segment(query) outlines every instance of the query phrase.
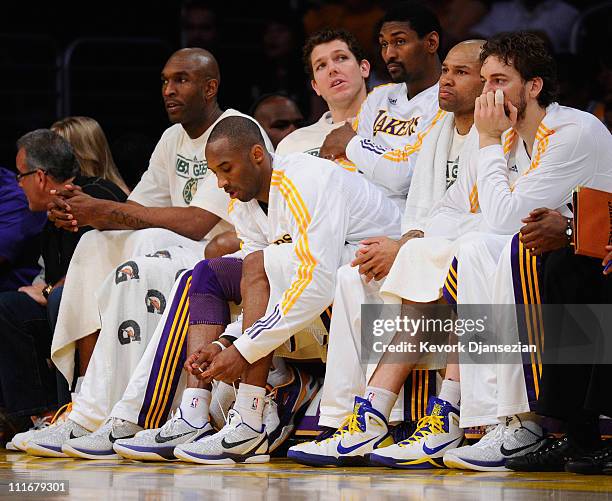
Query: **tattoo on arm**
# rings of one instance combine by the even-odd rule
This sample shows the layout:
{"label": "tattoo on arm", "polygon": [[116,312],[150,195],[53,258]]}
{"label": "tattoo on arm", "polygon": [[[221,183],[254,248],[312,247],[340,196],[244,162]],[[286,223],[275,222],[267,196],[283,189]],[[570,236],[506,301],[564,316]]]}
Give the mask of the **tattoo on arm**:
{"label": "tattoo on arm", "polygon": [[400,246],[404,245],[407,241],[412,239],[415,238],[422,238],[424,237],[424,233],[420,230],[411,230],[409,231],[403,235],[399,241],[400,242]]}
{"label": "tattoo on arm", "polygon": [[131,215],[119,209],[114,209],[111,213],[111,220],[114,222],[132,229],[141,229],[153,227],[152,224],[136,216]]}

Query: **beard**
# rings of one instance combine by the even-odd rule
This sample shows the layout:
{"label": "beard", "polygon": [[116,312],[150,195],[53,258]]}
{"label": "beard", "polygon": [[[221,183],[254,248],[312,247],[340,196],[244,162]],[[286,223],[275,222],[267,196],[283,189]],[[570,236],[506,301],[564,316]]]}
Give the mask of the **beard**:
{"label": "beard", "polygon": [[402,72],[393,76],[391,76],[391,79],[393,83],[408,83],[410,80],[408,73],[404,70]]}
{"label": "beard", "polygon": [[[517,109],[517,123],[522,121],[525,117],[527,104],[526,89],[523,89],[519,94],[519,98],[518,103],[512,103]],[[508,117],[510,114],[508,107],[504,105],[505,112]]]}
{"label": "beard", "polygon": [[395,74],[393,74],[387,69],[389,75],[393,83],[406,83],[410,80],[409,75],[402,63],[396,61],[392,61],[396,64],[398,64],[400,71]]}
{"label": "beard", "polygon": [[527,105],[526,90],[525,90],[521,93],[519,102],[517,106],[517,121],[522,121],[525,117],[526,109]]}

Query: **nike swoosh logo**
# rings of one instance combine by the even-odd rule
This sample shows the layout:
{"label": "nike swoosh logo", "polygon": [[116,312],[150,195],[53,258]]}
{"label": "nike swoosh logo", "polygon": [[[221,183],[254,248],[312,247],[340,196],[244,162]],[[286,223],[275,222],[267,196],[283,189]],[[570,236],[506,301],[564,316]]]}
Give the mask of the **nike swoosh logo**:
{"label": "nike swoosh logo", "polygon": [[80,437],[75,436],[72,430],[71,430],[69,435],[69,439],[73,439],[78,438]]}
{"label": "nike swoosh logo", "polygon": [[501,454],[505,456],[509,456],[517,453],[534,446],[535,444],[540,442],[535,442],[535,443],[512,449],[507,449],[502,445],[500,449]]}
{"label": "nike swoosh logo", "polygon": [[155,439],[156,443],[165,443],[182,437],[190,434],[194,432],[190,431],[188,432],[172,436],[162,436],[159,431],[157,435],[156,433]]}
{"label": "nike swoosh logo", "polygon": [[134,434],[130,435],[121,437],[114,437],[111,430],[111,432],[109,434],[109,439],[111,443],[114,443],[116,440],[121,439],[129,439],[134,437],[136,435]]}
{"label": "nike swoosh logo", "polygon": [[361,443],[359,443],[349,447],[343,447],[341,443],[338,444],[337,449],[338,453],[343,454],[347,454],[351,452],[364,445],[365,445],[379,437],[374,437]]}
{"label": "nike swoosh logo", "polygon": [[423,444],[423,450],[426,454],[431,455],[438,453],[441,450],[455,442],[458,439],[453,439],[453,440],[438,446],[430,449],[430,448],[425,445],[427,444]]}
{"label": "nike swoosh logo", "polygon": [[253,440],[253,438],[249,438],[241,441],[233,442],[227,442],[223,437],[221,444],[223,447],[228,449],[244,444]]}

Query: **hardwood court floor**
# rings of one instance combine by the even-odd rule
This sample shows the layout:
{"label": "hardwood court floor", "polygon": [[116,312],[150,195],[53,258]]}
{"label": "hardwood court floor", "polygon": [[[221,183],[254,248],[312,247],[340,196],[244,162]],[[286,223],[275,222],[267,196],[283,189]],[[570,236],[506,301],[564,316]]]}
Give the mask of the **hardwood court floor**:
{"label": "hardwood court floor", "polygon": [[[111,500],[221,500],[236,501],[244,499],[249,501],[270,500],[374,500],[400,499],[440,501],[449,499],[454,501],[471,500],[493,501],[499,499],[506,501],[556,499],[572,501],[612,499],[612,476],[584,476],[562,474],[475,473],[446,470],[410,472],[373,468],[330,468],[320,469],[301,466],[282,459],[275,459],[270,464],[235,466],[202,466],[176,462],[158,463],[143,463],[128,461],[87,461],[37,458],[0,449],[0,499],[69,499],[102,501]],[[69,496],[30,496],[22,494],[7,494],[9,482],[40,482],[65,480],[69,481]]]}

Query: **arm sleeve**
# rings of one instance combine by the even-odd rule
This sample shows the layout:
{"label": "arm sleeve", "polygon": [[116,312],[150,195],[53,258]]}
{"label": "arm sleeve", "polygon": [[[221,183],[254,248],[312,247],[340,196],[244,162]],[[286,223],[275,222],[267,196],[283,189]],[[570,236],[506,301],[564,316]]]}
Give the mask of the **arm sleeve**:
{"label": "arm sleeve", "polygon": [[[370,179],[377,184],[385,186],[399,186],[405,184],[412,176],[418,155],[423,141],[433,126],[445,115],[444,111],[439,110],[432,115],[423,117],[423,126],[414,139],[401,148],[395,149],[389,149],[359,135],[364,126],[360,120],[358,124],[358,134],[349,141],[346,150],[346,156],[354,165]],[[366,106],[364,105],[361,114],[367,112]],[[374,116],[372,111],[369,116]]]}
{"label": "arm sleeve", "polygon": [[583,133],[583,129],[575,124],[553,133],[539,141],[537,149],[532,152],[532,161],[528,172],[520,177],[512,189],[508,179],[508,169],[501,145],[493,145],[480,149],[478,157],[478,193],[480,206],[487,225],[494,233],[512,234],[519,230],[522,225],[521,219],[527,216],[531,210],[543,206],[553,209],[557,209],[571,201],[571,195],[577,185],[586,183],[592,177],[596,162],[588,160],[597,150],[592,137]]}
{"label": "arm sleeve", "polygon": [[318,187],[304,183],[296,184],[287,179],[281,183],[281,193],[285,193],[287,209],[292,226],[292,238],[294,249],[292,256],[292,265],[293,273],[289,287],[285,289],[279,302],[269,309],[269,313],[251,326],[233,343],[248,362],[253,363],[271,352],[308,324],[327,307],[332,303],[337,269],[340,261],[348,225],[348,213],[342,197],[328,197],[334,200],[325,199],[325,191]]}
{"label": "arm sleeve", "polygon": [[148,168],[143,175],[141,179],[129,196],[128,200],[135,202],[146,207],[171,207],[172,203],[168,173],[168,162],[173,161],[168,158],[166,143],[168,139],[168,135],[170,131],[166,131],[156,146],[150,159]]}

